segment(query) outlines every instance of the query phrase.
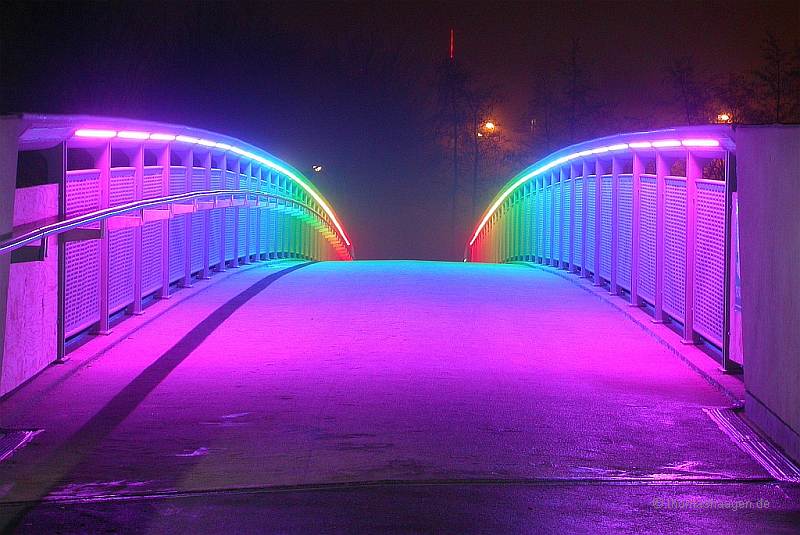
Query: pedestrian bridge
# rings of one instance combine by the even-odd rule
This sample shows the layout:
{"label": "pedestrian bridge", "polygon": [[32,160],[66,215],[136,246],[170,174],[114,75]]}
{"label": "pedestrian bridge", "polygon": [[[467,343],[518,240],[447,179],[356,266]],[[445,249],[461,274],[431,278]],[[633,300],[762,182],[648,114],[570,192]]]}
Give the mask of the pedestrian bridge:
{"label": "pedestrian bridge", "polygon": [[[785,456],[761,457],[753,449],[773,450],[732,412],[746,396],[744,383],[729,373],[748,368],[741,349],[734,131],[727,127],[689,127],[597,139],[556,152],[517,175],[498,194],[477,223],[465,248],[465,262],[360,261],[335,209],[299,170],[258,148],[231,137],[177,125],[106,118],[26,115],[5,120],[3,172],[15,171],[16,183],[1,192],[15,209],[3,219],[2,265],[4,346],[0,368],[0,431],[13,446],[0,466],[0,512],[15,525],[57,526],[70,514],[100,517],[106,527],[118,526],[131,511],[154,533],[167,528],[164,505],[149,505],[151,499],[204,499],[184,520],[202,530],[222,521],[206,503],[232,499],[227,526],[246,525],[253,512],[235,496],[258,502],[261,513],[275,506],[273,492],[346,487],[346,504],[320,496],[298,498],[296,516],[314,530],[315,502],[366,530],[380,529],[387,517],[364,517],[359,508],[397,483],[413,489],[414,500],[429,502],[409,529],[424,530],[437,522],[455,487],[474,484],[527,485],[637,484],[607,498],[612,504],[599,520],[619,529],[634,528],[638,519],[624,503],[644,507],[666,491],[693,496],[696,482],[712,485],[716,498],[769,494],[787,515],[796,512],[797,492],[780,493],[768,483],[800,476]],[[546,515],[541,507],[520,512],[556,525],[570,503],[587,499],[577,487],[565,487]],[[504,490],[496,492],[470,499],[519,501]],[[737,526],[741,516],[716,519],[708,527]],[[514,529],[503,517],[490,518],[495,530]],[[478,522],[477,510],[460,512],[460,522]],[[142,499],[122,514],[119,504],[128,499]],[[414,484],[438,485],[442,491],[421,490]]]}

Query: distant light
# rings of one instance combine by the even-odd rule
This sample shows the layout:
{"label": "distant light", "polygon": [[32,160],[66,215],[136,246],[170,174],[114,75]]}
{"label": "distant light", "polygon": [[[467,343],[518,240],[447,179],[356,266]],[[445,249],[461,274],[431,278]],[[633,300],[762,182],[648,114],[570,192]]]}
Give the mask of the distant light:
{"label": "distant light", "polygon": [[319,173],[323,171],[323,166],[318,164],[316,164],[312,166],[312,170],[317,173]]}
{"label": "distant light", "polygon": [[175,135],[169,134],[158,133],[154,133],[150,135],[150,139],[152,140],[165,141],[174,141],[176,137]]}
{"label": "distant light", "polygon": [[178,135],[175,139],[180,142],[188,143],[193,144],[197,144],[200,140],[197,138],[182,135]]}
{"label": "distant light", "polygon": [[492,122],[492,121],[488,121],[484,124],[484,128],[491,131],[495,129],[496,127],[495,123]]}
{"label": "distant light", "polygon": [[677,140],[660,140],[652,142],[652,146],[656,148],[673,147],[680,146],[681,142]]}
{"label": "distant light", "polygon": [[117,133],[117,137],[125,139],[135,139],[142,140],[150,138],[150,133],[146,132],[134,131],[120,131]]}
{"label": "distant light", "polygon": [[75,132],[75,137],[98,138],[112,138],[116,136],[117,132],[113,130],[89,129],[80,129]]}
{"label": "distant light", "polygon": [[683,146],[692,147],[718,147],[720,144],[718,140],[710,139],[686,139],[681,142]]}
{"label": "distant light", "polygon": [[478,132],[477,135],[477,137],[483,137],[483,134],[480,132]]}
{"label": "distant light", "polygon": [[726,112],[721,112],[723,113],[718,114],[716,120],[717,123],[731,123],[732,121],[732,116],[731,114]]}

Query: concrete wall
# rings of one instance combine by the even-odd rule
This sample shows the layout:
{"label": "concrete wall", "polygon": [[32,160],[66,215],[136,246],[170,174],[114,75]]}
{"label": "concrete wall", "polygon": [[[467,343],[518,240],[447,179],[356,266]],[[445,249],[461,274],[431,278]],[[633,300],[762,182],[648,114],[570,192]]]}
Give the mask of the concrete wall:
{"label": "concrete wall", "polygon": [[[44,261],[11,264],[5,314],[5,336],[3,342],[3,357],[0,363],[0,395],[9,392],[33,376],[57,358],[57,333],[58,259],[57,238],[51,235],[48,244],[48,255]],[[22,226],[56,216],[58,212],[58,184],[50,184],[16,190],[14,209],[14,227]]]}
{"label": "concrete wall", "polygon": [[765,126],[761,127],[739,127],[736,131],[737,172],[740,216],[740,245],[742,284],[743,338],[745,357],[746,414],[748,418],[774,439],[789,455],[800,461],[800,126]]}

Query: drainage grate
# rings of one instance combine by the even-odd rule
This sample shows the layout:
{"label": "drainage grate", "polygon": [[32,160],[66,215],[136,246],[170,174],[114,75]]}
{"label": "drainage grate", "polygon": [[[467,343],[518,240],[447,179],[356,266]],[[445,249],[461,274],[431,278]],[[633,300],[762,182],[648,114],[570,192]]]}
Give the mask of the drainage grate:
{"label": "drainage grate", "polygon": [[44,430],[0,430],[0,462],[4,461],[12,456],[14,452],[20,449],[33,439],[33,438]]}
{"label": "drainage grate", "polygon": [[771,443],[764,439],[743,420],[739,415],[740,410],[728,408],[722,409],[706,409],[704,411],[731,440],[741,449],[748,454],[757,462],[774,478],[780,481],[800,483],[800,468],[780,450]]}

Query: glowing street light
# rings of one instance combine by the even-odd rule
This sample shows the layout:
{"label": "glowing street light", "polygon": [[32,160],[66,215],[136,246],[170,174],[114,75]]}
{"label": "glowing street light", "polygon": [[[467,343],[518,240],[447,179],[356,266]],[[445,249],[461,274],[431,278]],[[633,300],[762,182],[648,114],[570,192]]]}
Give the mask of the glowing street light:
{"label": "glowing street light", "polygon": [[733,119],[732,115],[731,114],[726,112],[723,112],[718,114],[716,118],[716,122],[722,124],[728,124],[732,123]]}
{"label": "glowing street light", "polygon": [[494,131],[496,127],[495,123],[490,120],[483,125],[486,130],[490,131]]}
{"label": "glowing street light", "polygon": [[317,173],[319,173],[323,171],[323,166],[318,164],[316,164],[312,166],[312,170]]}

